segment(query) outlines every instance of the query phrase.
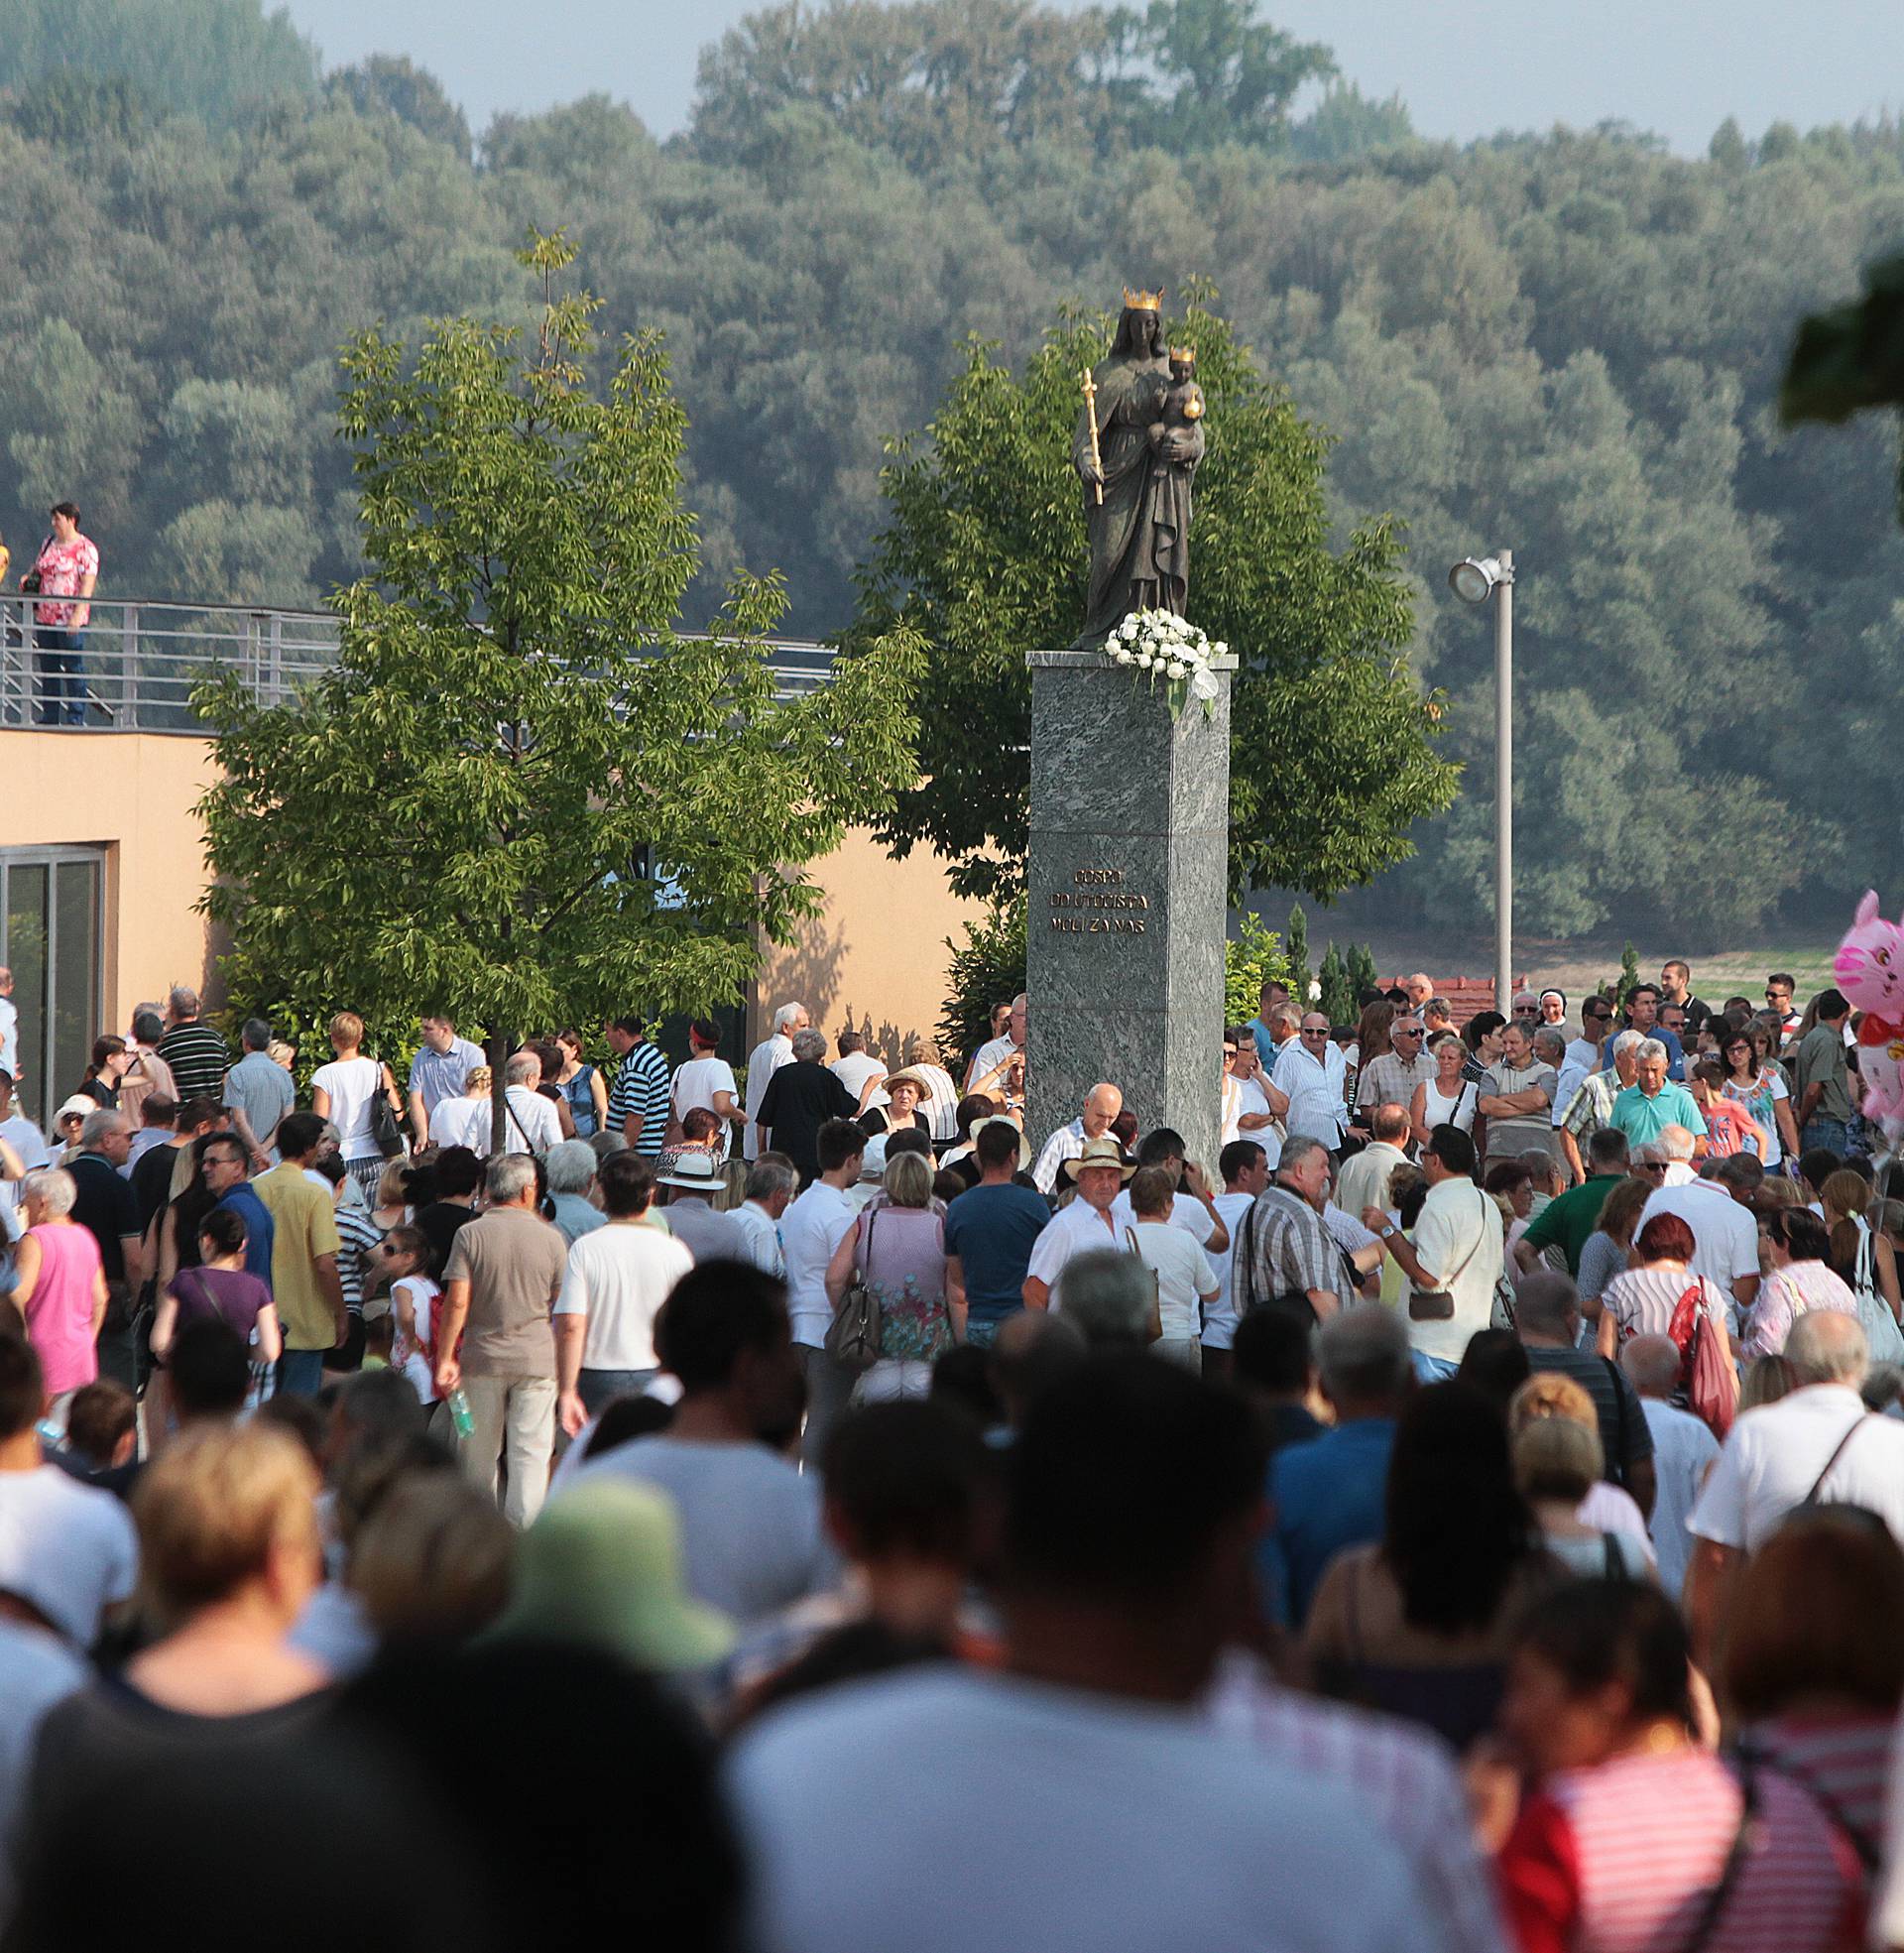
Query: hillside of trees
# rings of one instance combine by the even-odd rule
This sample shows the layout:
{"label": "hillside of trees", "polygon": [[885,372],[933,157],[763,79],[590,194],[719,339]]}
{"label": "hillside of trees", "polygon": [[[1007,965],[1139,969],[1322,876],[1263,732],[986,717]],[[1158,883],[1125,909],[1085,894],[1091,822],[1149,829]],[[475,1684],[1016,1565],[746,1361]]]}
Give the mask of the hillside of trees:
{"label": "hillside of trees", "polygon": [[659,325],[691,420],[689,496],[704,518],[690,623],[738,562],[786,574],[793,630],[821,638],[843,627],[882,522],[885,442],[927,422],[974,332],[1021,361],[1067,305],[1104,306],[1123,283],[1204,280],[1263,370],[1334,435],[1330,504],[1339,531],[1385,512],[1404,524],[1416,593],[1413,667],[1449,696],[1447,750],[1476,765],[1455,810],[1418,830],[1419,859],[1381,885],[1387,914],[1459,921],[1484,914],[1489,863],[1490,647],[1487,623],[1445,593],[1449,561],[1505,543],[1517,552],[1520,924],[1558,935],[1672,916],[1689,942],[1791,915],[1825,916],[1894,865],[1904,821],[1891,704],[1904,690],[1904,541],[1894,523],[1895,430],[1882,421],[1781,434],[1775,388],[1799,316],[1855,290],[1859,267],[1904,235],[1904,134],[1894,125],[1718,134],[1698,161],[1620,127],[1447,147],[1414,139],[1402,103],[1372,103],[1334,81],[1331,53],[1281,36],[1243,0],[1159,0],[1141,15],[975,0],[770,9],[707,50],[688,129],[664,144],[604,97],[471,131],[427,72],[384,58],[328,76],[287,23],[248,0],[24,0],[0,54],[0,524],[17,556],[33,548],[49,501],[72,494],[105,552],[104,592],[308,604],[359,567],[346,456],[333,437],[337,346],[372,319],[405,338],[449,311],[527,319],[535,294],[510,254],[530,224],[568,226],[608,334]]}

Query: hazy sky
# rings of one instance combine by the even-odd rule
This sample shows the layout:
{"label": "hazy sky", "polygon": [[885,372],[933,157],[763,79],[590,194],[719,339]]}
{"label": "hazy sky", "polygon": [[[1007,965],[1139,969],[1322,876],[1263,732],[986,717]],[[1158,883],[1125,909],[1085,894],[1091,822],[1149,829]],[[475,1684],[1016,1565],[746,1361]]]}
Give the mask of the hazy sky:
{"label": "hazy sky", "polygon": [[[1615,117],[1661,133],[1682,151],[1699,151],[1728,113],[1751,135],[1780,118],[1802,126],[1852,119],[1904,104],[1904,5],[1892,0],[1268,0],[1267,15],[1296,35],[1333,45],[1345,73],[1377,97],[1399,89],[1423,134],[1460,139],[1562,122],[1582,127]],[[479,130],[497,109],[533,109],[600,88],[629,101],[657,134],[671,133],[686,121],[698,48],[752,10],[751,0],[289,0],[288,12],[334,65],[373,52],[405,53],[436,72]]]}

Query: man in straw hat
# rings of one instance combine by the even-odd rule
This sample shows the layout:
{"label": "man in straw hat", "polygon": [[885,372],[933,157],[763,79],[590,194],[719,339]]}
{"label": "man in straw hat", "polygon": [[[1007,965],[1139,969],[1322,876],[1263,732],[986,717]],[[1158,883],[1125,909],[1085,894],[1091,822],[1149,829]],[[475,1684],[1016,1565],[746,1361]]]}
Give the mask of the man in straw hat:
{"label": "man in straw hat", "polygon": [[749,1245],[741,1227],[727,1214],[714,1210],[712,1198],[725,1189],[725,1176],[712,1151],[687,1148],[679,1153],[656,1178],[656,1187],[664,1189],[663,1200],[669,1232],[689,1249],[696,1264],[712,1260],[750,1261]]}
{"label": "man in straw hat", "polygon": [[1061,1175],[1075,1187],[1076,1197],[1061,1209],[1037,1239],[1030,1255],[1022,1294],[1027,1307],[1046,1308],[1064,1265],[1076,1255],[1093,1249],[1115,1251],[1127,1249],[1110,1212],[1122,1187],[1130,1177],[1135,1167],[1115,1139],[1107,1135],[1088,1139],[1077,1157],[1063,1161]]}

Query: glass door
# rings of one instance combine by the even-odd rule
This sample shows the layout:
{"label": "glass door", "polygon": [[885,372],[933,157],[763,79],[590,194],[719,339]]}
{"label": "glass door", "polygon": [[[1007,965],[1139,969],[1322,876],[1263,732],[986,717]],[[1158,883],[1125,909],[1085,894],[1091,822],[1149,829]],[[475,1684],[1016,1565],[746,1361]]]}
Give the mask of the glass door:
{"label": "glass door", "polygon": [[41,1123],[82,1080],[94,1038],[100,1033],[103,852],[83,849],[0,849],[0,960],[13,974],[12,1000],[18,1015],[18,1094],[28,1115]]}

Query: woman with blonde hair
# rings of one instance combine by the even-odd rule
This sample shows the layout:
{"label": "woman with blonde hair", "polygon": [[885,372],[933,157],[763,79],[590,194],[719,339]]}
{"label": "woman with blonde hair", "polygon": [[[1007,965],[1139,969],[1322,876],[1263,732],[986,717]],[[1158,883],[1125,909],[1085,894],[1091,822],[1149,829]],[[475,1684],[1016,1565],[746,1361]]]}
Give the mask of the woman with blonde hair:
{"label": "woman with blonde hair", "polygon": [[160,1636],[117,1671],[101,1675],[51,1711],[42,1726],[29,1800],[38,1822],[64,1800],[128,1767],[187,1752],[198,1755],[295,1731],[314,1721],[329,1675],[289,1645],[289,1633],[319,1583],[322,1545],[316,1503],[320,1483],[306,1451],[286,1432],[258,1421],[233,1424],[209,1421],[186,1429],[142,1471],[130,1501],[139,1545],[141,1617]]}
{"label": "woman with blonde hair", "polygon": [[928,1395],[933,1361],[964,1334],[965,1306],[947,1293],[943,1213],[931,1210],[933,1166],[921,1153],[900,1153],[888,1161],[882,1178],[885,1200],[863,1212],[842,1239],[825,1274],[826,1292],[836,1314],[855,1281],[865,1282],[879,1302],[881,1314],[881,1357],[860,1381],[856,1395],[862,1402]]}
{"label": "woman with blonde hair", "polygon": [[1827,1176],[1819,1193],[1829,1231],[1828,1266],[1861,1298],[1876,1297],[1896,1321],[1900,1314],[1900,1282],[1894,1248],[1885,1234],[1871,1225],[1870,1212],[1874,1204],[1874,1187],[1859,1173],[1844,1167]]}
{"label": "woman with blonde hair", "polygon": [[[1580,1536],[1622,1533],[1650,1566],[1654,1557],[1644,1515],[1628,1491],[1605,1479],[1605,1452],[1598,1409],[1583,1386],[1557,1371],[1541,1371],[1531,1376],[1508,1401],[1509,1439],[1517,1440],[1523,1431],[1540,1422],[1565,1421],[1579,1426],[1591,1436],[1599,1464],[1584,1481],[1569,1513],[1579,1530],[1570,1534],[1562,1527],[1553,1536]],[[1550,1485],[1557,1488],[1569,1467],[1556,1462]],[[1551,1505],[1563,1496],[1554,1488],[1543,1495]],[[1523,1484],[1521,1488],[1531,1507],[1536,1502]],[[1549,1515],[1541,1514],[1541,1523],[1545,1530]],[[1586,1454],[1570,1454],[1578,1463]]]}
{"label": "woman with blonde hair", "polygon": [[487,1063],[475,1065],[466,1073],[463,1094],[458,1098],[440,1101],[430,1115],[429,1138],[439,1153],[454,1147],[464,1147],[483,1159],[491,1152],[493,1069]]}
{"label": "woman with blonde hair", "polygon": [[1635,1579],[1652,1577],[1646,1547],[1629,1532],[1606,1529],[1582,1522],[1579,1511],[1604,1471],[1604,1454],[1598,1430],[1565,1415],[1537,1417],[1514,1432],[1511,1451],[1516,1486],[1534,1514],[1547,1551],[1571,1572],[1585,1578]]}
{"label": "woman with blonde hair", "polygon": [[336,1058],[311,1074],[311,1110],[338,1129],[340,1155],[367,1201],[375,1197],[385,1156],[375,1135],[374,1106],[380,1092],[393,1115],[402,1117],[403,1101],[389,1066],[361,1054],[365,1029],[362,1018],[349,1010],[332,1017],[327,1033]]}

